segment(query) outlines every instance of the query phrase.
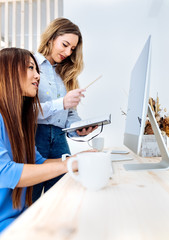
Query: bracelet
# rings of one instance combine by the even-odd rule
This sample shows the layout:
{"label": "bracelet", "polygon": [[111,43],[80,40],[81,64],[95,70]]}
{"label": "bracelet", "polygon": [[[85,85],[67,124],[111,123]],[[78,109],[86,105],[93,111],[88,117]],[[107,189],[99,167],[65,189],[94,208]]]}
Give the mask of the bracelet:
{"label": "bracelet", "polygon": [[67,154],[62,154],[62,161],[65,161],[67,159],[65,158],[72,155],[65,153]]}

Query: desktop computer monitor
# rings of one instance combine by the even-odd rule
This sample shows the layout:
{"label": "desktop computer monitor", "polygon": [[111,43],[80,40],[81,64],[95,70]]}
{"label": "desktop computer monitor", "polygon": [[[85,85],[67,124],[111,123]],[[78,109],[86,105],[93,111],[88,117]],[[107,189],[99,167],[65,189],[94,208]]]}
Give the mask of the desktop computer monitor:
{"label": "desktop computer monitor", "polygon": [[124,144],[135,153],[138,154],[140,153],[142,138],[144,132],[146,117],[148,115],[151,124],[159,147],[161,153],[162,159],[159,163],[154,163],[132,164],[125,164],[124,166],[126,170],[135,170],[158,169],[165,169],[169,167],[169,156],[168,151],[153,113],[148,103],[149,99],[150,77],[151,53],[151,36],[149,36],[140,54],[132,71],[130,85],[128,101],[128,105],[124,138]]}

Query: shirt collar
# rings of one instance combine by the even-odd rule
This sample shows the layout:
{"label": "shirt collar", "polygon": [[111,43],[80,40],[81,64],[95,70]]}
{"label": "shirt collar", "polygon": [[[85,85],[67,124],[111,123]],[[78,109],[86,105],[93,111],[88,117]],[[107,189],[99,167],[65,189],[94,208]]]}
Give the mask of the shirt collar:
{"label": "shirt collar", "polygon": [[47,60],[41,53],[37,52],[35,54],[35,58],[39,59],[38,60],[39,65],[43,64],[42,63],[47,61]]}
{"label": "shirt collar", "polygon": [[[37,56],[38,60],[39,65],[40,65],[44,62],[48,61],[41,53],[37,52],[36,51],[35,56],[36,58]],[[56,63],[51,66],[55,67],[57,66],[57,63]]]}
{"label": "shirt collar", "polygon": [[51,66],[55,67],[57,66],[57,63],[56,63]]}

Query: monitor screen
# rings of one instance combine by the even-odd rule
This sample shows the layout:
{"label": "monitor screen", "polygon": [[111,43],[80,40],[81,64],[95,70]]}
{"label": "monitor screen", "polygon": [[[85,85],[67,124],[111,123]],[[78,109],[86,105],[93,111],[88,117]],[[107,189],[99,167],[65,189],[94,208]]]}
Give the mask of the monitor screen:
{"label": "monitor screen", "polygon": [[149,36],[140,54],[132,71],[131,76],[129,93],[127,114],[125,130],[124,137],[124,144],[134,152],[138,155],[140,153],[142,138],[144,130],[147,112],[149,96],[150,76],[150,68],[151,46],[151,36]]}
{"label": "monitor screen", "polygon": [[128,105],[126,123],[125,131],[124,136],[124,144],[135,153],[139,154],[141,149],[142,137],[144,132],[146,117],[148,115],[154,133],[156,138],[157,143],[159,147],[160,151],[162,157],[160,163],[152,163],[130,164],[124,164],[124,168],[127,170],[142,170],[165,169],[169,169],[169,153],[156,120],[151,108],[148,103],[149,99],[150,77],[150,71],[151,49],[151,36],[149,36],[140,54],[132,71],[130,85],[128,101]]}

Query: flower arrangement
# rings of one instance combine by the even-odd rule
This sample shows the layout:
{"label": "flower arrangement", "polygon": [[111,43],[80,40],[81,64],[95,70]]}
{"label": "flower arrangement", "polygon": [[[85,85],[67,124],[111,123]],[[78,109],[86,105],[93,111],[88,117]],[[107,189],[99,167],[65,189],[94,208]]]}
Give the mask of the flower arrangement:
{"label": "flower arrangement", "polygon": [[[158,124],[163,136],[166,135],[169,137],[169,114],[168,116],[166,108],[162,109],[160,106],[158,94],[157,95],[156,100],[155,100],[152,98],[149,99],[149,103],[151,107],[152,111],[153,111]],[[154,134],[152,129],[151,124],[148,118],[148,116],[146,120],[144,134],[147,135]]]}

